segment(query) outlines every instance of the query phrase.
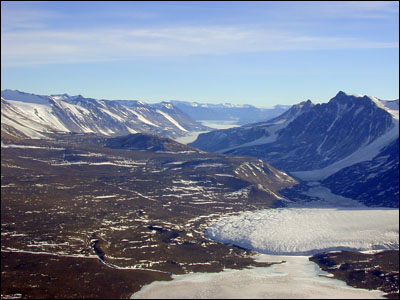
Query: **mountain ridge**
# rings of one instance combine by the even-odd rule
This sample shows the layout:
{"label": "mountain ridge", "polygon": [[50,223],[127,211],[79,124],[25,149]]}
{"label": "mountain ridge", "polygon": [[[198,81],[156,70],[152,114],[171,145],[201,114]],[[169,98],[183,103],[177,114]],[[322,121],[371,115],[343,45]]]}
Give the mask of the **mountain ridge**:
{"label": "mountain ridge", "polygon": [[[394,173],[398,168],[398,143],[394,143],[398,137],[398,100],[392,101],[382,101],[374,97],[355,95],[350,95],[341,91],[327,103],[315,104],[308,100],[294,106],[285,113],[278,117],[266,122],[251,124],[241,127],[215,131],[199,135],[198,139],[189,145],[205,150],[234,155],[248,155],[261,158],[275,167],[284,171],[301,180],[323,182],[329,187],[343,195],[351,196],[370,205],[381,204],[398,207],[398,177],[390,179],[390,188],[381,191],[378,186],[366,196],[362,189],[368,189],[368,183],[380,181],[378,178],[390,178],[384,172]],[[375,180],[368,180],[357,186],[351,182],[352,176],[359,179],[363,176]],[[383,172],[376,172],[380,165],[390,166]],[[389,146],[391,154],[380,155]],[[346,178],[337,174],[346,169]],[[374,196],[381,200],[374,201]],[[362,174],[357,175],[356,170]]]}
{"label": "mountain ridge", "polygon": [[45,138],[48,133],[61,132],[95,133],[108,136],[116,136],[139,132],[152,133],[173,138],[184,136],[192,131],[203,131],[209,128],[198,123],[171,104],[156,104],[152,105],[133,100],[128,106],[127,101],[109,100],[99,100],[91,98],[86,98],[80,95],[71,96],[67,94],[48,96],[30,94],[14,90],[3,90],[2,95],[2,135],[17,138],[24,137]]}

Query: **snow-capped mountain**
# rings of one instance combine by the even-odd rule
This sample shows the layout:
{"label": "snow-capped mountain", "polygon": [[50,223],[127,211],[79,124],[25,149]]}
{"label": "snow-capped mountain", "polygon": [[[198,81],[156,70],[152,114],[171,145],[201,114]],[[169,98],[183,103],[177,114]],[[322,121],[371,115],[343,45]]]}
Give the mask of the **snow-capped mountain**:
{"label": "snow-capped mountain", "polygon": [[271,108],[257,107],[248,104],[242,105],[238,105],[229,103],[221,104],[212,104],[171,100],[170,102],[195,120],[199,121],[202,120],[215,120],[232,121],[240,125],[269,120],[281,114],[291,107],[288,105],[277,105]]}
{"label": "snow-capped mountain", "polygon": [[399,155],[399,147],[398,143],[399,133],[398,100],[392,101],[383,101],[373,97],[354,95],[349,95],[340,91],[329,103],[319,104],[314,104],[309,100],[296,105],[280,116],[269,121],[225,130],[219,130],[208,133],[202,134],[191,145],[207,151],[213,151],[238,155],[249,155],[261,158],[277,168],[281,169],[302,180],[309,181],[319,181],[336,193],[359,200],[367,204],[373,205],[398,206],[399,185],[398,181]]}
{"label": "snow-capped mountain", "polygon": [[96,133],[111,136],[117,136],[140,132],[151,133],[173,138],[186,135],[189,131],[200,131],[208,129],[196,122],[170,103],[161,103],[152,105],[137,101],[122,101],[98,100],[81,96],[70,96],[66,94],[46,96],[35,95],[12,90],[3,90],[1,94],[1,113],[2,137],[21,137],[44,138],[47,133],[58,132]]}

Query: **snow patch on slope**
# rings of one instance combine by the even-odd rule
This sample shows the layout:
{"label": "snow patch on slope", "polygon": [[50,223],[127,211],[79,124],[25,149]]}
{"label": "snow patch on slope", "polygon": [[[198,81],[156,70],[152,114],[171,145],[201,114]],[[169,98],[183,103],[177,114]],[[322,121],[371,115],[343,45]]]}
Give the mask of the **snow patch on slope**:
{"label": "snow patch on slope", "polygon": [[[60,122],[56,116],[53,113],[52,109],[50,105],[46,105],[33,103],[22,103],[17,101],[11,100],[7,100],[12,106],[13,104],[14,109],[19,111],[19,113],[38,123],[42,124],[47,127],[51,127],[57,130],[62,131],[69,131],[64,124]],[[15,117],[22,121],[22,118]],[[26,118],[25,121],[29,121]]]}
{"label": "snow patch on slope", "polygon": [[188,130],[187,130],[181,126],[178,122],[169,115],[166,113],[159,110],[157,110],[157,112],[164,116],[164,117],[174,125],[181,130],[185,132],[188,132]]}
{"label": "snow patch on slope", "polygon": [[4,124],[12,127],[19,131],[26,136],[31,138],[34,139],[44,139],[48,138],[44,135],[39,132],[44,132],[48,131],[48,129],[32,122],[30,122],[30,126],[23,124],[20,123],[14,119],[7,116],[2,116],[2,124]]}
{"label": "snow patch on slope", "polygon": [[64,101],[58,100],[57,102],[65,111],[69,111],[76,117],[83,121],[85,121],[85,115],[89,117],[91,113],[85,108],[84,107],[72,104],[69,103]]}
{"label": "snow patch on slope", "polygon": [[159,127],[159,126],[153,123],[140,114],[135,111],[131,109],[127,108],[127,110],[136,115],[140,121],[144,123],[155,127]]}

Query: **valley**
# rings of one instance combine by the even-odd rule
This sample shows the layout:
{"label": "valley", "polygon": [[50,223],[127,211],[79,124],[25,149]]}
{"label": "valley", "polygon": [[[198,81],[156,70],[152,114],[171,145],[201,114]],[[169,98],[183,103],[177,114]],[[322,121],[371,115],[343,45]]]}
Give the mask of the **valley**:
{"label": "valley", "polygon": [[[378,264],[391,263],[383,269],[374,269],[361,279],[349,279],[365,259],[362,255],[349,256],[346,251],[398,249],[398,208],[398,114],[395,109],[386,110],[380,100],[350,96],[341,91],[329,104],[315,105],[308,101],[298,104],[272,120],[238,127],[233,120],[203,120],[200,124],[166,102],[151,106],[141,102],[99,100],[65,95],[42,96],[8,91],[15,99],[10,101],[2,97],[1,192],[2,298],[125,298],[141,296],[143,291],[159,284],[153,281],[171,281],[172,287],[178,278],[185,280],[205,273],[207,280],[234,270],[231,276],[249,276],[249,285],[260,273],[275,282],[275,269],[288,275],[282,288],[304,278],[295,274],[309,274],[316,285],[326,286],[327,290],[318,289],[323,295],[332,289],[337,290],[343,281],[319,280],[320,272],[310,272],[316,265],[308,261],[308,255],[325,270],[325,256],[340,250],[347,268],[345,273],[333,272],[335,276],[353,286],[382,290],[378,292],[351,291],[351,295],[398,296],[398,273],[392,252],[383,252]],[[372,113],[374,117],[367,134],[354,138],[364,129]],[[391,273],[385,280],[373,283],[382,272]],[[352,137],[340,138],[351,127]],[[370,220],[370,227],[366,228],[362,220]],[[267,253],[263,259],[257,256],[258,252]],[[207,292],[209,286],[199,286]]]}
{"label": "valley", "polygon": [[1,1],[1,8],[1,230],[1,299],[399,299],[399,1],[14,1]]}

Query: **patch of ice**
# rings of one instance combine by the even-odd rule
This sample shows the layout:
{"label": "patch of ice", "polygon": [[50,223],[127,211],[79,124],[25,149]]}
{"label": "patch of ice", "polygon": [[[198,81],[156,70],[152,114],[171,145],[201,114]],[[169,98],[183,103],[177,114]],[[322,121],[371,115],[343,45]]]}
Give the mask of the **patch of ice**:
{"label": "patch of ice", "polygon": [[200,164],[199,164],[194,167],[195,169],[200,168],[216,167],[226,167],[226,165],[221,163],[202,163]]}

